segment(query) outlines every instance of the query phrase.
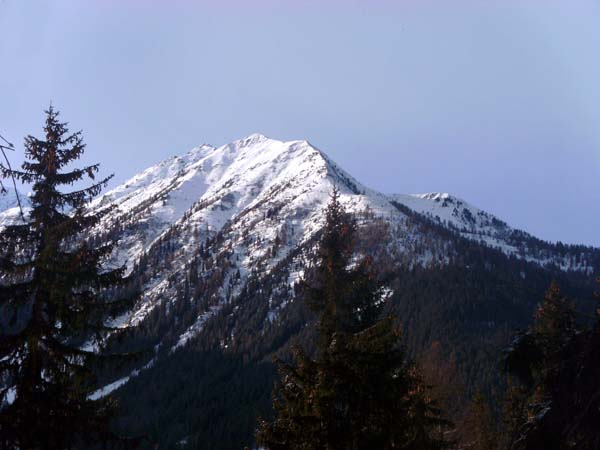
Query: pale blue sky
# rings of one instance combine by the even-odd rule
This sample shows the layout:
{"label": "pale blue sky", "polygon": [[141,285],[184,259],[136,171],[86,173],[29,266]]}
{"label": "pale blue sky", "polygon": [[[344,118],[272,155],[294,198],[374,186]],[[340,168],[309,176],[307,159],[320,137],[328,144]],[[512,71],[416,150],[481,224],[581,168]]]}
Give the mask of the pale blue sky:
{"label": "pale blue sky", "polygon": [[218,146],[257,131],[277,139],[309,139],[362,182],[381,191],[406,193],[434,191],[451,192],[544,239],[600,245],[600,0],[505,0],[293,1],[75,0],[0,0],[0,132],[20,147],[25,133],[40,134],[44,108],[52,100],[75,129],[84,129],[90,159],[98,160],[121,181],[162,159],[205,142]]}

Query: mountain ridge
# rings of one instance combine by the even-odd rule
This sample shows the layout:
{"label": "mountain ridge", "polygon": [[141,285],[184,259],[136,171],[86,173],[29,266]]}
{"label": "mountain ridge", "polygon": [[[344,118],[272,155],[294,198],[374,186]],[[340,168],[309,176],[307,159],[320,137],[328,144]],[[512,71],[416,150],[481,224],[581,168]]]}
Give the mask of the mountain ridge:
{"label": "mountain ridge", "polygon": [[[415,194],[383,194],[363,185],[307,140],[282,142],[257,134],[217,147],[204,144],[148,168],[94,200],[87,207],[96,210],[115,205],[89,237],[95,242],[115,241],[115,249],[107,265],[127,265],[136,299],[134,308],[113,319],[112,326],[130,326],[134,335],[129,343],[114,343],[108,338],[107,345],[125,345],[127,350],[154,349],[153,354],[138,365],[104,376],[96,398],[114,391],[135,410],[139,395],[162,395],[173,390],[172,381],[163,381],[168,372],[177,381],[181,375],[171,363],[190,365],[203,376],[189,380],[211,391],[213,385],[236,379],[245,393],[245,379],[226,371],[216,378],[210,375],[233,365],[249,376],[274,374],[267,362],[273,354],[285,353],[295,338],[309,340],[311,318],[299,300],[299,280],[308,266],[324,221],[323,212],[334,186],[338,188],[343,206],[355,215],[359,229],[357,252],[373,255],[378,267],[393,280],[390,286],[391,301],[408,330],[408,343],[414,353],[431,344],[431,340],[441,339],[462,357],[458,362],[466,380],[489,383],[498,373],[488,356],[482,356],[474,363],[465,355],[490,354],[511,328],[522,326],[531,315],[532,303],[551,278],[561,279],[582,291],[585,281],[600,272],[600,250],[589,247],[552,244],[510,227],[502,220],[452,195],[441,193]],[[251,398],[269,399],[270,377],[251,385]],[[0,213],[0,225],[15,220],[15,208]],[[247,439],[253,427],[251,421],[241,425]],[[159,385],[157,392],[144,390],[149,380]],[[188,435],[179,430],[172,435],[180,439]],[[134,411],[127,420],[137,424]],[[244,421],[257,414],[253,408]],[[447,328],[456,321],[458,330]]]}
{"label": "mountain ridge", "polygon": [[[334,186],[340,190],[342,203],[353,213],[383,218],[391,226],[397,228],[397,235],[390,240],[398,253],[412,251],[418,238],[401,229],[408,213],[416,213],[469,239],[518,258],[542,265],[555,264],[562,270],[577,270],[592,273],[594,268],[585,254],[560,254],[553,250],[553,245],[534,238],[528,233],[513,229],[500,219],[447,193],[410,194],[383,194],[363,185],[307,140],[280,141],[255,133],[219,147],[204,144],[193,148],[181,156],[172,156],[144,170],[91,202],[90,209],[100,209],[110,204],[117,207],[105,219],[96,232],[99,239],[110,238],[118,242],[111,261],[113,265],[126,265],[131,272],[144,253],[175,228],[179,230],[179,258],[183,267],[189,262],[198,244],[219,234],[228,226],[229,243],[239,259],[244,254],[240,264],[241,278],[256,268],[254,261],[264,257],[268,249],[266,245],[249,247],[247,234],[274,243],[282,231],[288,239],[270,263],[270,268],[294,248],[301,246],[316,234],[323,220],[322,211]],[[426,250],[413,259],[416,264],[438,263],[448,256]],[[14,220],[17,214],[13,208],[0,213],[0,224]],[[160,288],[165,279],[150,286],[149,292]],[[147,309],[142,304],[132,317],[140,318],[140,312]]]}
{"label": "mountain ridge", "polygon": [[[301,247],[315,235],[323,221],[322,214],[334,185],[340,189],[342,202],[351,212],[383,218],[389,226],[397,228],[395,237],[389,236],[391,252],[410,254],[420,244],[418,234],[412,234],[405,229],[406,213],[397,207],[396,202],[469,239],[500,250],[506,254],[542,265],[556,264],[563,270],[594,270],[581,255],[559,255],[543,248],[532,251],[526,242],[532,236],[509,227],[505,222],[455,197],[444,194],[388,195],[367,188],[342,169],[323,152],[304,140],[282,142],[257,133],[219,147],[205,145],[192,149],[181,157],[172,157],[144,171],[96,200],[97,204],[116,203],[118,213],[110,215],[103,227],[110,229],[113,223],[129,215],[132,226],[117,234],[118,242],[115,263],[133,266],[138,262],[142,254],[167,235],[174,235],[175,259],[180,262],[149,285],[144,294],[146,298],[132,316],[136,322],[141,320],[155,302],[152,297],[169,297],[165,280],[193,261],[199,244],[219,236],[223,240],[217,253],[226,249],[238,263],[240,276],[236,286],[219,294],[223,298],[238,295],[251,273],[267,273],[296,248]],[[425,249],[405,259],[412,259],[415,264],[436,264],[446,259],[442,242],[437,242],[438,250]],[[204,323],[206,316],[201,315],[197,323]],[[193,335],[190,328],[183,334],[189,337]],[[300,275],[294,272],[289,278],[295,279]]]}

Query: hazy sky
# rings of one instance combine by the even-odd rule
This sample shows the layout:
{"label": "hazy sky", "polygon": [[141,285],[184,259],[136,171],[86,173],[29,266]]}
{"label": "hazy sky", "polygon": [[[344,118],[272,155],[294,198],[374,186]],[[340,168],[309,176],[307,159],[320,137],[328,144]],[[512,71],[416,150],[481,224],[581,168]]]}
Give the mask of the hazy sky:
{"label": "hazy sky", "polygon": [[380,191],[405,193],[439,191],[453,193],[544,239],[600,245],[600,0],[504,0],[292,1],[0,0],[0,131],[21,149],[24,134],[40,134],[44,109],[52,100],[75,129],[84,129],[89,160],[98,160],[121,181],[150,165],[202,143],[221,145],[257,131],[282,140],[307,138],[365,184]]}

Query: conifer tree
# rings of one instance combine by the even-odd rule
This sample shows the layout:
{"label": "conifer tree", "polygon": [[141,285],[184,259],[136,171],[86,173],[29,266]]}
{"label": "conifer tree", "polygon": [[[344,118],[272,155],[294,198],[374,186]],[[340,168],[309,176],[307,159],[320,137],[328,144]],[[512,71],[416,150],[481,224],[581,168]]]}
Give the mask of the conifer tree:
{"label": "conifer tree", "polygon": [[495,421],[493,412],[489,402],[482,392],[478,391],[473,399],[466,421],[466,435],[464,440],[466,441],[466,449],[473,450],[495,450],[499,448],[499,435],[495,425]]}
{"label": "conifer tree", "polygon": [[340,203],[339,192],[335,189],[326,211],[326,221],[318,249],[316,266],[305,287],[307,305],[318,315],[317,357],[311,359],[300,346],[293,349],[294,364],[278,361],[281,380],[274,393],[273,405],[276,417],[272,422],[261,421],[257,435],[260,444],[271,450],[286,449],[423,449],[445,448],[447,444],[442,438],[442,430],[448,423],[440,418],[440,412],[430,400],[415,368],[408,360],[393,316],[383,314],[386,303],[383,289],[373,268],[373,261],[368,257],[354,259],[356,224]]}
{"label": "conifer tree", "polygon": [[124,300],[117,300],[115,293],[123,278],[123,268],[107,269],[102,266],[112,249],[110,243],[95,248],[87,232],[101,220],[102,214],[88,211],[85,207],[87,201],[98,194],[111,177],[105,178],[88,186],[65,192],[60,188],[73,185],[86,178],[94,179],[100,166],[96,164],[74,169],[68,166],[81,157],[85,148],[80,131],[70,135],[66,124],[59,121],[59,113],[52,106],[47,110],[43,139],[27,136],[25,140],[25,160],[20,171],[0,166],[3,176],[14,176],[22,182],[32,185],[31,209],[25,223],[8,226],[0,234],[0,445],[4,449],[71,449],[108,440],[111,436],[107,424],[115,405],[109,397],[93,400],[89,396],[96,388],[93,367],[103,358],[83,344],[98,345],[107,330],[105,319],[123,305]]}
{"label": "conifer tree", "polygon": [[562,295],[558,285],[554,280],[546,293],[544,300],[534,314],[534,322],[532,330],[544,353],[546,359],[552,359],[560,350],[568,339],[575,333],[575,307],[572,301]]}
{"label": "conifer tree", "polygon": [[508,448],[512,450],[562,450],[567,449],[596,450],[600,448],[600,434],[597,429],[600,419],[600,319],[590,330],[578,330],[575,325],[575,309],[573,304],[561,294],[557,284],[553,283],[535,314],[533,325],[525,332],[518,335],[506,357],[506,369],[522,383],[512,400],[511,422]]}
{"label": "conifer tree", "polygon": [[518,381],[509,376],[507,382],[506,390],[502,407],[502,419],[503,425],[502,436],[502,448],[509,449],[511,446],[514,438],[517,434],[520,426],[526,421],[526,410],[525,408],[526,396],[523,388]]}
{"label": "conifer tree", "polygon": [[518,335],[506,359],[507,369],[524,383],[527,389],[534,389],[539,398],[543,397],[544,377],[551,371],[557,363],[561,350],[575,332],[575,308],[573,303],[567,298],[561,294],[559,286],[556,282],[552,282],[546,293],[542,303],[536,309],[532,326],[525,332]]}

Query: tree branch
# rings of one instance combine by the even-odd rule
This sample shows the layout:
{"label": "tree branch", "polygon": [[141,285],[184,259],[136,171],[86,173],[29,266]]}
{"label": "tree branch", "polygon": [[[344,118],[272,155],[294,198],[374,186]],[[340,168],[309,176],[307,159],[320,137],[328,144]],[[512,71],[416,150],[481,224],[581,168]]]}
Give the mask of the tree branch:
{"label": "tree branch", "polygon": [[[14,145],[8,141],[0,134],[0,139],[6,143],[6,145],[2,145],[0,142],[0,149],[5,160],[7,164],[8,169],[12,172],[12,169],[8,158],[6,154],[5,150],[9,150],[14,151]],[[17,189],[16,182],[15,178],[13,174],[11,174],[14,189],[22,221],[25,222],[25,219],[23,210],[19,195]],[[2,184],[0,179],[0,187],[1,191],[6,192],[6,190]]]}

